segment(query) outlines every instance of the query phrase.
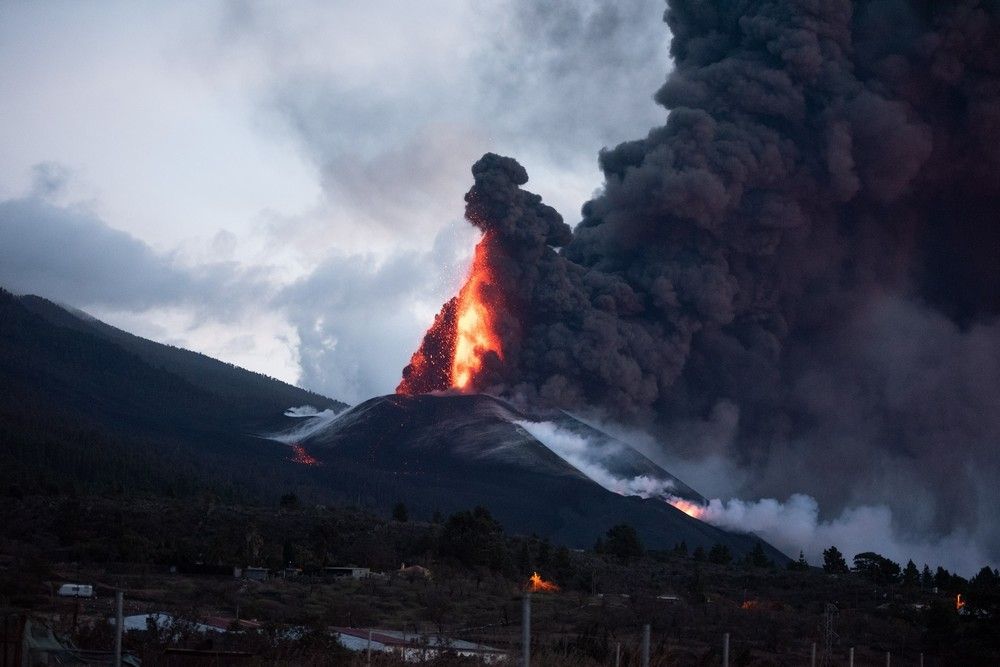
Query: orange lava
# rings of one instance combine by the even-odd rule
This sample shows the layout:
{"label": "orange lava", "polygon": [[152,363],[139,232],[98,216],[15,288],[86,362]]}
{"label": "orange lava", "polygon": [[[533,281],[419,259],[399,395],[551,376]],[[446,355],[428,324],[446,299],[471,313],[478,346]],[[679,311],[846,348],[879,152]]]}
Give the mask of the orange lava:
{"label": "orange lava", "polygon": [[498,249],[488,233],[477,244],[469,274],[458,295],[448,301],[438,314],[403,372],[401,380],[396,389],[396,394],[413,395],[455,389],[474,392],[489,381],[479,382],[487,371],[487,357],[493,358],[492,367],[496,368],[496,361],[503,359],[502,341],[497,324],[505,308],[504,297],[494,279],[492,264],[497,258],[490,255]]}
{"label": "orange lava", "polygon": [[670,497],[667,502],[677,509],[694,518],[698,519],[702,519],[705,514],[705,508],[703,505],[679,498],[675,497]]}
{"label": "orange lava", "polygon": [[320,465],[320,462],[306,451],[304,447],[296,443],[291,445],[293,452],[292,461],[303,465],[314,466]]}
{"label": "orange lava", "polygon": [[535,571],[527,583],[527,589],[531,592],[557,592],[560,590],[559,586],[552,582],[546,581]]}
{"label": "orange lava", "polygon": [[484,354],[491,351],[502,359],[502,350],[499,337],[496,333],[492,314],[484,294],[484,287],[491,282],[490,270],[485,238],[476,246],[474,258],[469,277],[459,293],[456,313],[454,350],[452,359],[450,376],[452,387],[465,390],[482,367]]}
{"label": "orange lava", "polygon": [[956,603],[955,601],[956,610],[961,610],[966,604],[966,602],[962,600],[962,596],[959,592],[956,597]]}

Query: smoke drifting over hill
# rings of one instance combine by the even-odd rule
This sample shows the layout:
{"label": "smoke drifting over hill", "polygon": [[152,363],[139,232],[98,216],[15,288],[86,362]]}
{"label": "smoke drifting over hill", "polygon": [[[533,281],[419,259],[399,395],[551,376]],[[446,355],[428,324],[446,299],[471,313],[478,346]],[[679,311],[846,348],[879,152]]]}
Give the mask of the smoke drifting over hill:
{"label": "smoke drifting over hill", "polygon": [[1000,3],[981,1],[933,3],[900,0],[724,3],[672,0],[666,13],[675,68],[654,98],[671,113],[646,137],[601,152],[604,191],[583,206],[582,220],[571,234],[540,198],[521,189],[528,177],[515,161],[489,154],[476,164],[466,217],[487,233],[495,282],[503,291],[502,359],[492,359],[474,379],[473,388],[574,409],[597,408],[607,417],[652,429],[682,457],[725,456],[742,471],[742,493],[784,497],[805,487],[831,512],[860,503],[885,504],[910,531],[941,535],[962,531],[1000,561],[1000,529],[992,510],[1000,501],[996,480],[1000,467],[1000,270]]}

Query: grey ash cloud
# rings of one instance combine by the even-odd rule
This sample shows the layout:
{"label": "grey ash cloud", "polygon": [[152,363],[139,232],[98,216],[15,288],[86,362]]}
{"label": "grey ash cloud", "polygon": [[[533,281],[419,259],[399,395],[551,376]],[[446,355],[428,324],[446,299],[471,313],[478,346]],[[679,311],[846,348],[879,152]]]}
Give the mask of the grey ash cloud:
{"label": "grey ash cloud", "polygon": [[997,408],[1000,404],[1000,273],[995,269],[1000,247],[1000,6],[989,2],[928,3],[895,1],[767,2],[724,3],[672,0],[666,13],[675,68],[654,96],[670,115],[645,137],[600,152],[605,189],[583,207],[582,219],[558,255],[542,253],[520,321],[524,339],[503,376],[491,375],[491,390],[575,408],[594,405],[612,417],[669,433],[685,455],[684,424],[699,434],[722,413],[732,415],[727,441],[717,444],[744,471],[743,493],[780,495],[807,488],[832,512],[854,502],[886,503],[911,531],[962,531],[978,540],[993,559],[1000,557],[1000,531],[990,509],[1000,501]]}
{"label": "grey ash cloud", "polygon": [[128,232],[111,227],[89,202],[61,203],[60,198],[72,176],[72,170],[58,163],[49,162],[36,165],[32,172],[32,185],[25,195],[0,201],[0,285],[17,293],[34,293],[81,307],[94,307],[140,311],[163,306],[184,306],[202,317],[229,318],[248,305],[257,302],[271,290],[266,272],[246,270],[234,262],[219,259],[190,266],[171,253],[158,251]]}

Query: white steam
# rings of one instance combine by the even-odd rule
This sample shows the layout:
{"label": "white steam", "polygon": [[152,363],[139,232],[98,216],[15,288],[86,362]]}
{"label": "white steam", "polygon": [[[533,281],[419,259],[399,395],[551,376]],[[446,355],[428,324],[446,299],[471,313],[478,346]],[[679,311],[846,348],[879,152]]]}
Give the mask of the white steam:
{"label": "white steam", "polygon": [[[710,524],[729,531],[756,534],[794,559],[801,550],[809,564],[822,565],[822,551],[835,545],[849,561],[858,553],[873,551],[903,564],[912,559],[918,565],[942,566],[965,576],[973,574],[990,561],[973,537],[959,529],[939,538],[904,534],[893,523],[891,510],[886,505],[862,505],[846,508],[835,518],[823,519],[816,498],[797,492],[783,502],[772,498],[749,501],[738,499],[713,499],[697,513],[698,518]],[[516,421],[518,425],[563,459],[603,487],[617,494],[661,498],[668,502],[680,503],[671,493],[673,482],[643,476],[627,479],[614,475],[608,467],[622,448],[611,439],[589,438],[551,422]],[[716,471],[726,468],[714,454],[706,457],[715,462],[709,467]],[[713,491],[722,491],[723,480],[716,479]],[[699,463],[690,462],[682,468],[693,470],[699,467]],[[616,437],[621,437],[627,432],[613,428]]]}
{"label": "white steam", "polygon": [[308,405],[303,405],[305,406],[291,407],[284,412],[284,416],[292,418],[306,418],[318,416],[320,413],[314,406]]}
{"label": "white steam", "polygon": [[902,536],[893,524],[891,510],[885,505],[847,507],[837,518],[821,520],[819,504],[812,496],[794,493],[785,503],[771,498],[754,501],[712,499],[704,512],[703,520],[722,529],[755,533],[790,556],[797,556],[800,550],[812,565],[821,565],[823,549],[835,545],[849,560],[856,554],[871,550],[903,564],[911,559],[919,566],[929,564],[932,568],[941,565],[966,576],[971,575],[989,561],[970,536],[960,530],[936,539]]}
{"label": "white steam", "polygon": [[646,498],[654,497],[665,498],[670,496],[670,492],[674,487],[673,481],[668,479],[658,479],[645,475],[628,478],[624,478],[614,475],[608,468],[608,463],[621,453],[621,447],[610,440],[588,439],[582,435],[551,422],[514,421],[514,423],[582,473],[606,489],[618,494]]}
{"label": "white steam", "polygon": [[292,444],[297,443],[325,429],[337,419],[342,412],[337,412],[329,408],[319,412],[314,406],[307,406],[292,407],[285,411],[284,416],[301,420],[299,423],[286,430],[277,433],[263,434],[262,437],[286,444]]}

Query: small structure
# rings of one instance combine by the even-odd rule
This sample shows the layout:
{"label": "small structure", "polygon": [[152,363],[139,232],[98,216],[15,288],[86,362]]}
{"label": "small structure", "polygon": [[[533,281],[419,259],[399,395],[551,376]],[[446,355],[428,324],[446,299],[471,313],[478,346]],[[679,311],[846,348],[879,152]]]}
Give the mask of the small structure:
{"label": "small structure", "polygon": [[[211,632],[221,633],[225,630],[207,624],[196,621],[181,620],[170,614],[162,612],[154,612],[145,614],[131,615],[123,617],[123,630],[128,631],[146,631],[155,627],[161,631],[168,630],[179,624],[191,630],[203,634]],[[116,624],[113,618],[108,621],[112,625]]]}
{"label": "small structure", "polygon": [[409,580],[424,579],[428,580],[432,579],[432,574],[430,570],[419,565],[412,565],[408,566],[403,562],[398,572],[399,575]]}
{"label": "small structure", "polygon": [[359,579],[371,576],[370,568],[353,566],[329,566],[323,568],[323,574],[328,577],[337,578],[346,578]]}
{"label": "small structure", "polygon": [[268,572],[267,568],[259,567],[246,567],[243,571],[244,578],[256,581],[265,581],[268,577]]}
{"label": "small structure", "polygon": [[77,584],[67,583],[60,586],[57,594],[62,597],[90,598],[94,596],[93,586],[86,584]]}
{"label": "small structure", "polygon": [[330,628],[341,645],[354,652],[372,651],[395,654],[407,662],[425,662],[446,653],[451,653],[460,657],[473,658],[480,664],[495,664],[506,661],[508,656],[504,650],[481,644],[434,635],[421,635],[392,630],[334,627]]}

